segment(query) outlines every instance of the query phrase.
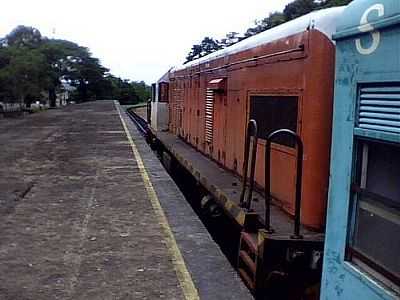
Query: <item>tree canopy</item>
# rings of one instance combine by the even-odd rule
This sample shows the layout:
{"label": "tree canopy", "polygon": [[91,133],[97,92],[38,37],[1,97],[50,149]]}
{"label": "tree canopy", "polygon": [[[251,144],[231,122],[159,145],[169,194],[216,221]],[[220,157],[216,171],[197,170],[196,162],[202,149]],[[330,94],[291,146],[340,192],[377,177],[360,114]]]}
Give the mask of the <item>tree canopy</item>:
{"label": "tree canopy", "polygon": [[100,99],[122,99],[129,104],[147,100],[150,95],[150,87],[143,82],[132,82],[118,78],[110,74],[108,69],[103,66],[98,58],[93,57],[89,49],[67,40],[49,39],[41,35],[40,31],[32,27],[18,26],[7,35],[0,39],[0,101],[28,103],[42,98],[45,93],[51,101],[55,101],[56,93],[62,89],[62,82],[74,86],[73,101],[84,101]]}
{"label": "tree canopy", "polygon": [[223,48],[219,41],[209,37],[205,37],[201,42],[199,45],[193,45],[192,49],[191,50],[186,59],[187,61],[191,61],[199,58],[218,50]]}
{"label": "tree canopy", "polygon": [[253,27],[248,28],[242,36],[236,32],[231,32],[226,35],[226,38],[221,39],[221,41],[209,37],[205,37],[200,44],[193,45],[191,50],[187,56],[185,63],[194,60],[218,50],[232,45],[242,40],[269,29],[291,20],[297,18],[310,12],[316,10],[330,7],[346,5],[353,0],[296,0],[288,4],[287,4],[283,12],[274,12],[269,14],[269,16],[261,20],[256,20]]}

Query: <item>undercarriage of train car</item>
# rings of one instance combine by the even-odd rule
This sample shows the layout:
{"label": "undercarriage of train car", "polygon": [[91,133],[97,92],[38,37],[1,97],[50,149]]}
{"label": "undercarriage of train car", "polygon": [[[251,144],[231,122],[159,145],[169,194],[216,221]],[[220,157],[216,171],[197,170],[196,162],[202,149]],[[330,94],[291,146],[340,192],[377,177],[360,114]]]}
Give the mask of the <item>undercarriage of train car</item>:
{"label": "undercarriage of train car", "polygon": [[[209,177],[209,183],[205,182],[196,168],[192,166],[187,159],[177,154],[165,139],[160,140],[153,136],[153,148],[158,151],[161,160],[168,171],[182,188],[190,190],[188,198],[198,194],[199,205],[211,217],[219,216],[223,211],[233,219],[232,226],[229,230],[238,229],[239,235],[238,239],[233,238],[235,244],[225,241],[230,247],[229,252],[233,252],[231,261],[245,283],[256,299],[318,299],[322,269],[323,243],[324,235],[320,234],[303,227],[300,222],[302,172],[303,144],[299,136],[291,130],[285,129],[275,131],[267,139],[266,157],[270,159],[271,141],[280,136],[285,135],[294,140],[298,150],[297,177],[295,215],[292,221],[289,216],[282,217],[278,210],[270,193],[270,160],[266,159],[266,188],[262,191],[256,189],[254,180],[255,164],[257,157],[257,123],[252,119],[249,123],[246,136],[244,172],[248,173],[243,181],[233,187],[237,190],[236,195],[240,195],[240,206],[241,214],[235,218],[229,199],[215,185],[213,190],[213,177]],[[263,216],[255,212],[253,204],[265,200],[265,210]],[[227,238],[232,238],[231,234],[221,233]],[[181,169],[185,169],[185,174],[179,173]]]}
{"label": "undercarriage of train car", "polygon": [[[264,193],[265,207],[265,213],[264,222],[260,222],[259,216],[254,214],[251,207],[254,182],[255,163],[257,156],[256,148],[257,142],[257,124],[254,120],[250,120],[246,136],[244,174],[247,179],[247,170],[250,164],[250,174],[248,188],[247,180],[243,181],[240,206],[247,211],[239,245],[237,265],[239,273],[246,284],[255,295],[256,299],[318,299],[319,291],[319,285],[322,269],[323,235],[302,236],[300,229],[300,223],[302,176],[303,146],[300,136],[288,129],[281,129],[273,132],[266,138],[265,163],[265,189]],[[295,211],[292,233],[284,233],[274,230],[273,221],[273,214],[271,214],[271,203],[273,199],[271,193],[271,167],[270,162],[271,142],[278,137],[284,135],[288,136],[295,141],[297,150],[297,165]]]}

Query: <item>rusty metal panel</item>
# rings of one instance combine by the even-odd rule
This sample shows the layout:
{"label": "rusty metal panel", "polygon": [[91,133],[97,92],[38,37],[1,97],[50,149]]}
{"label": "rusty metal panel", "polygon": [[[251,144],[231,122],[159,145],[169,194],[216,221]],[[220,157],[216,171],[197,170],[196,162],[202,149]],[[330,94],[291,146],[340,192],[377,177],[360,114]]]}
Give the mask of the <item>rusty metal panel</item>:
{"label": "rusty metal panel", "polygon": [[226,133],[228,129],[226,125],[227,117],[227,113],[226,96],[221,93],[215,93],[214,100],[214,119],[213,142],[213,151],[212,155],[213,159],[219,162],[220,164],[225,165],[226,161],[226,153],[227,149],[226,144]]}
{"label": "rusty metal panel", "polygon": [[228,90],[227,95],[227,112],[226,129],[227,127],[226,136],[226,162],[225,166],[229,169],[234,171],[235,173],[240,174],[242,173],[244,146],[245,127],[243,125],[246,121],[247,116],[246,111],[246,105],[245,96],[241,95],[244,94],[239,90]]}
{"label": "rusty metal panel", "polygon": [[195,119],[193,131],[194,139],[194,143],[193,143],[197,149],[199,149],[200,143],[200,135],[201,113],[202,109],[200,106],[199,100],[200,84],[200,80],[199,76],[195,76],[193,79],[193,97],[195,113],[195,115],[194,113]]}
{"label": "rusty metal panel", "polygon": [[175,80],[174,82],[173,80],[173,86],[171,89],[170,95],[171,97],[170,101],[171,125],[172,129],[175,134],[180,135],[182,131],[183,123],[183,112],[184,102],[183,104],[184,98],[184,92],[182,88],[182,84],[179,80]]}
{"label": "rusty metal panel", "polygon": [[[190,84],[188,96],[180,96],[178,91],[171,98],[170,103],[175,105],[177,113],[171,121],[176,127],[175,133],[180,134],[180,111],[190,124],[185,127],[185,134],[192,136],[188,141],[200,151],[218,161],[227,168],[239,174],[242,170],[245,128],[249,119],[250,95],[275,95],[299,97],[297,121],[297,132],[303,138],[305,154],[303,177],[303,195],[302,220],[303,224],[317,228],[323,227],[327,193],[332,111],[334,60],[334,45],[326,36],[315,30],[310,30],[264,45],[233,54],[228,58],[224,57],[196,66],[196,73],[190,68],[173,72],[171,76],[181,83],[187,79],[198,78],[198,85]],[[288,213],[292,213],[294,198],[295,166],[296,154],[293,148],[274,144],[272,151],[274,180],[272,186],[276,200]],[[259,142],[256,170],[256,180],[259,187],[264,187],[264,170],[263,145]],[[217,90],[212,94],[207,88],[212,79],[226,78],[226,89],[223,94]],[[213,94],[214,101],[209,101]],[[228,61],[230,66],[224,67]],[[189,99],[183,103],[183,99]]]}

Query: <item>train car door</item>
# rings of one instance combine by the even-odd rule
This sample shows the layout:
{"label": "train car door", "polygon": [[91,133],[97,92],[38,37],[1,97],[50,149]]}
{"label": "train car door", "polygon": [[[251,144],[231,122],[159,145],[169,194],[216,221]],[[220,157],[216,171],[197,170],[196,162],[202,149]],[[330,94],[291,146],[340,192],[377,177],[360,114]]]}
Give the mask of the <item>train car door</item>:
{"label": "train car door", "polygon": [[195,92],[194,79],[191,77],[189,80],[189,87],[188,94],[189,100],[188,98],[189,108],[189,118],[190,116],[188,132],[187,141],[194,146],[196,146],[195,142],[195,138],[196,132],[195,134],[196,128],[197,119],[196,116],[196,101]]}
{"label": "train car door", "polygon": [[187,78],[182,79],[183,82],[183,129],[181,135],[187,142],[190,129],[191,114],[190,101],[190,90],[188,82],[189,82]]}
{"label": "train car door", "polygon": [[199,151],[200,149],[200,127],[201,121],[200,110],[201,112],[200,105],[200,98],[199,100],[200,92],[199,94],[200,86],[200,80],[199,75],[193,77],[192,88],[193,93],[192,96],[193,108],[194,112],[193,114],[194,118],[192,128],[193,133],[192,134],[192,143]]}
{"label": "train car door", "polygon": [[176,102],[175,106],[176,116],[176,134],[179,136],[183,136],[184,130],[184,125],[183,120],[184,122],[184,84],[183,80],[178,80],[176,92]]}
{"label": "train car door", "polygon": [[[227,123],[227,97],[225,84],[227,80],[223,78],[213,79],[214,80],[209,81],[207,89],[207,104],[210,109],[211,99],[212,96],[212,103],[213,101],[212,110],[213,108],[212,117],[213,115],[212,124],[212,148],[213,150],[211,154],[212,158],[219,162],[221,164],[225,166],[226,162],[226,137],[227,129],[226,131]],[[208,115],[211,115],[210,111]]]}
{"label": "train car door", "polygon": [[228,100],[226,122],[226,167],[236,173],[240,174],[242,173],[244,141],[245,133],[245,127],[242,125],[246,123],[246,115],[243,113],[246,109],[245,99],[245,95],[240,95],[242,94],[240,90],[229,90],[228,95]]}
{"label": "train car door", "polygon": [[[253,119],[257,121],[259,139],[257,152],[256,177],[256,181],[260,186],[264,186],[265,149],[266,137],[275,130],[282,129],[289,129],[298,133],[298,115],[299,97],[294,95],[285,95],[261,93],[249,94],[249,119]],[[272,145],[271,158],[271,167],[272,177],[271,188],[273,197],[278,200],[284,209],[293,215],[294,211],[294,202],[296,175],[296,153],[294,141],[288,136],[282,136],[275,140]]]}

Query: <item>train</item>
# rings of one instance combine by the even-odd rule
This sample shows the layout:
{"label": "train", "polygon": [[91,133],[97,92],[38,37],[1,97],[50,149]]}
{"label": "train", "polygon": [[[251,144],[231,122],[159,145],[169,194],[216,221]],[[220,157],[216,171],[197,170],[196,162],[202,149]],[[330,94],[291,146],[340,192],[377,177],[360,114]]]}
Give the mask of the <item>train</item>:
{"label": "train", "polygon": [[400,2],[396,0],[354,0],[347,6],[319,10],[263,32],[191,62],[169,69],[152,87],[152,98],[148,106],[149,141],[159,149],[163,161],[168,168],[173,160],[184,167],[207,192],[203,201],[213,201],[235,221],[241,231],[237,254],[237,267],[241,277],[257,299],[397,299],[400,295],[400,132]]}

